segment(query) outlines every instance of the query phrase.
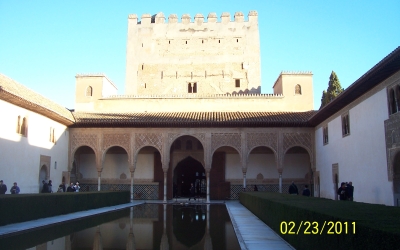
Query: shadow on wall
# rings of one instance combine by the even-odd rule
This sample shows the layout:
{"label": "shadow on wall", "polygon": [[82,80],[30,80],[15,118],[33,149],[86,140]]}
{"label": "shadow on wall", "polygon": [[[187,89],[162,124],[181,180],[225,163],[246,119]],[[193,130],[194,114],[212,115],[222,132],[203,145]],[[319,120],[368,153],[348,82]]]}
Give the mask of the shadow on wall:
{"label": "shadow on wall", "polygon": [[227,92],[225,93],[228,94],[234,95],[247,94],[261,94],[261,86],[258,86],[260,87],[248,89],[236,91],[231,92],[233,93]]}
{"label": "shadow on wall", "polygon": [[[10,190],[13,182],[17,182],[20,189],[20,194],[33,193],[38,193],[41,188],[41,181],[45,179],[40,173],[42,167],[40,164],[41,160],[41,156],[40,152],[42,152],[44,148],[33,145],[29,143],[29,136],[28,137],[21,136],[17,141],[1,138],[0,139],[0,150],[1,154],[0,159],[0,165],[2,166],[9,162],[6,166],[10,169],[14,169],[17,171],[6,171],[1,174],[1,178],[7,186],[7,190],[6,194],[10,194]],[[61,182],[62,175],[56,176],[52,175],[51,177],[53,181],[53,187],[57,187]],[[15,151],[20,155],[34,155],[34,160],[30,157],[16,157]],[[54,145],[47,151],[47,155],[51,157],[55,154],[51,151]],[[57,169],[58,173],[62,173],[63,170]],[[29,154],[28,151],[34,152]],[[53,165],[49,167],[54,167]]]}

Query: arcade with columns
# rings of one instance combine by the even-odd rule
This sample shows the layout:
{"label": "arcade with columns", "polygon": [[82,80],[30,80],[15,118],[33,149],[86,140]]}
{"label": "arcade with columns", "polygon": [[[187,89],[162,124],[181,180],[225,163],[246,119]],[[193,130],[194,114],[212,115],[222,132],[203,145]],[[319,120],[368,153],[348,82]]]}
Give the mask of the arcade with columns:
{"label": "arcade with columns", "polygon": [[[255,184],[259,190],[287,191],[289,185],[293,180],[299,185],[312,184],[314,168],[313,149],[313,128],[193,128],[189,129],[173,128],[71,128],[70,135],[69,173],[72,181],[79,180],[84,190],[114,190],[129,189],[131,193],[131,199],[161,199],[165,201],[174,197],[174,185],[180,196],[185,196],[188,182],[195,183],[196,179],[194,175],[181,178],[196,165],[200,166],[198,173],[203,173],[205,186],[204,198],[208,201],[212,199],[237,199],[238,193],[244,190],[252,190]],[[199,190],[199,196],[204,193]]]}

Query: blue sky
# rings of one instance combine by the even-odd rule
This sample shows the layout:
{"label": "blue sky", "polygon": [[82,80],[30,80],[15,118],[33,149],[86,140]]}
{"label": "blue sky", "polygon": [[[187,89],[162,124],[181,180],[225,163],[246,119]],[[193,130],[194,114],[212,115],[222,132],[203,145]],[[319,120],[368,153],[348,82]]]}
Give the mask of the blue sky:
{"label": "blue sky", "polygon": [[0,0],[0,73],[4,74],[48,98],[70,109],[74,109],[75,93],[75,75],[79,73],[104,73],[118,86],[118,94],[124,94],[125,84],[125,75],[127,23],[128,14],[136,14],[140,17],[144,13],[155,14],[162,11],[167,18],[171,14],[177,14],[179,18],[186,13],[193,18],[198,12],[206,16],[211,12],[216,12],[219,18],[223,12],[230,12],[232,17],[237,10],[243,12],[246,19],[249,11],[254,10],[258,11],[261,52],[262,93],[272,93],[272,86],[281,71],[312,71],[314,87],[314,109],[319,109],[322,90],[327,88],[330,74],[332,70],[336,72],[343,87],[346,88],[397,47],[400,43],[400,0],[379,1],[373,0],[358,1],[342,0],[331,1],[285,0],[207,1],[132,1],[122,0],[114,1],[88,0],[52,1],[48,0],[36,1],[21,0],[17,1]]}

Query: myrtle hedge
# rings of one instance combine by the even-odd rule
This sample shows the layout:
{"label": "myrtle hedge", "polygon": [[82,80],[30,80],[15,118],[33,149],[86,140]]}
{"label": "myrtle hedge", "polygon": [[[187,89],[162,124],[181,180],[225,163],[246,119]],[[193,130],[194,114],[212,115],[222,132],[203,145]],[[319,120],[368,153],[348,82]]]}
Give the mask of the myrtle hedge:
{"label": "myrtle hedge", "polygon": [[285,194],[264,192],[245,192],[240,194],[239,201],[247,208],[296,249],[400,249],[400,207],[396,207],[381,205],[347,201],[339,201]]}
{"label": "myrtle hedge", "polygon": [[101,191],[99,192],[84,192],[31,194],[5,195],[0,196],[0,222],[0,226],[48,217],[71,213],[81,211],[109,206],[122,204],[130,202],[130,195],[129,191]]}

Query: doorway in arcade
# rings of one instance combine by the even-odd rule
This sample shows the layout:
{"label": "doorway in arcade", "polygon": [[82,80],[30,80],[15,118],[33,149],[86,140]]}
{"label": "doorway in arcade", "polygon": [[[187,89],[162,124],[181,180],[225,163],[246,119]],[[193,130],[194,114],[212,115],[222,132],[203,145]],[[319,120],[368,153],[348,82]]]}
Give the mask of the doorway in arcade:
{"label": "doorway in arcade", "polygon": [[195,187],[195,195],[205,197],[206,193],[206,181],[205,172],[204,168],[200,162],[189,156],[178,163],[174,170],[173,179],[173,197],[190,197],[190,191],[191,183],[193,183]]}

